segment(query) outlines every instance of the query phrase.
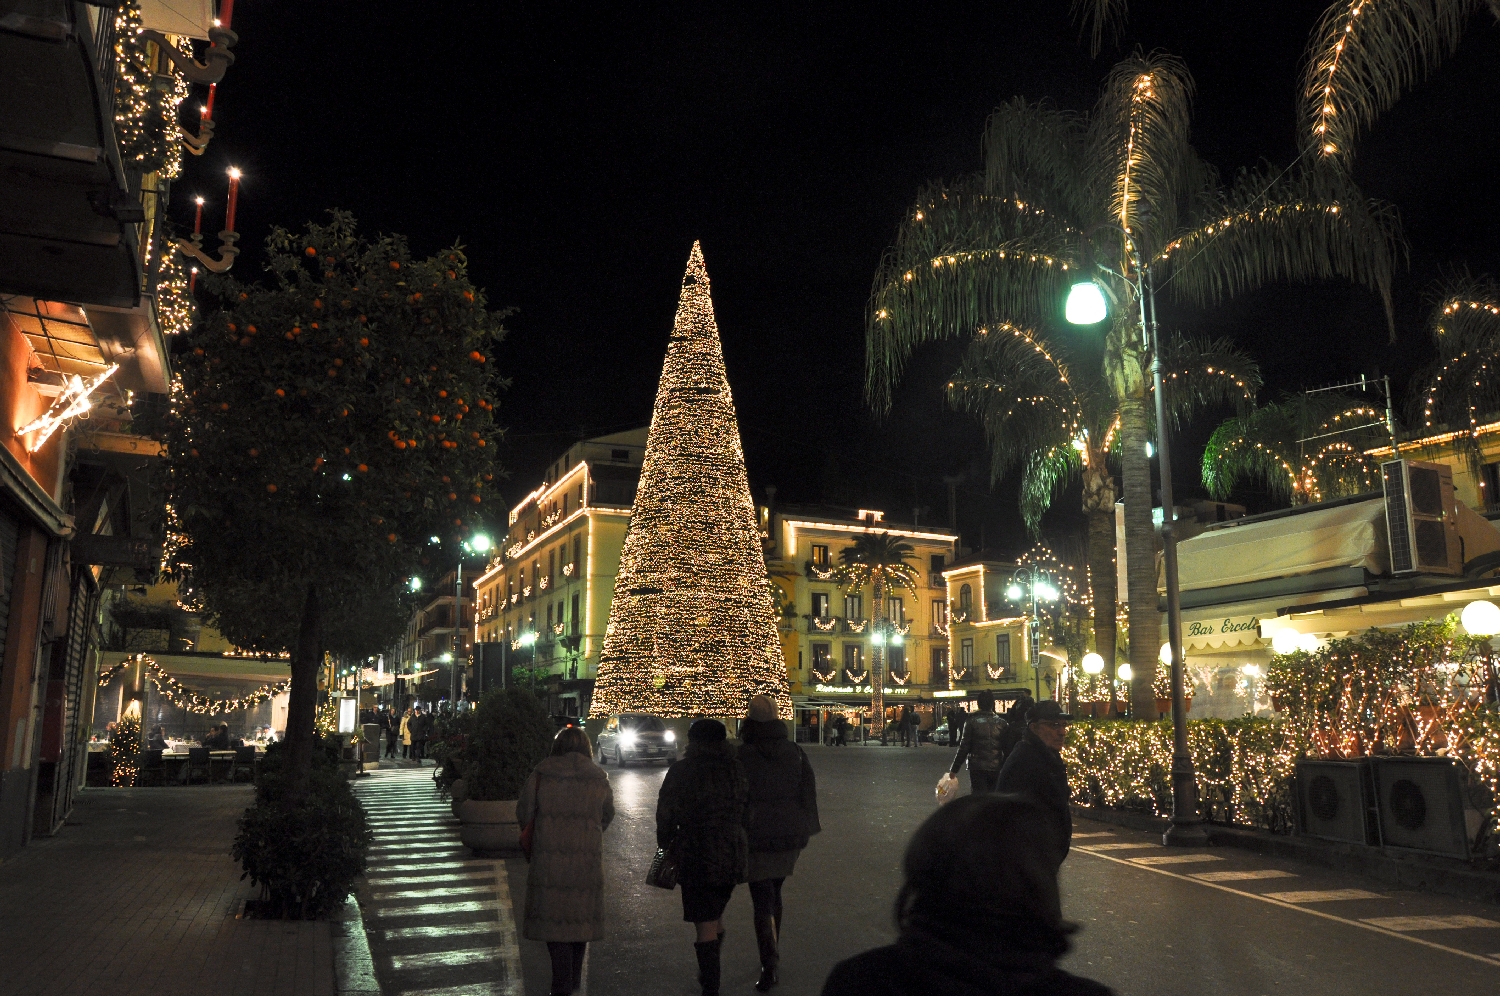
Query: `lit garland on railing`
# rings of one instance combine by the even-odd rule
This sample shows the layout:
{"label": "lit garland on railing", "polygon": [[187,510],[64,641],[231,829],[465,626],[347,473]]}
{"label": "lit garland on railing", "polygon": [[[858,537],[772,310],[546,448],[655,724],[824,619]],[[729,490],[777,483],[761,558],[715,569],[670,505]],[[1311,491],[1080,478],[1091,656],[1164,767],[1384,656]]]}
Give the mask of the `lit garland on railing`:
{"label": "lit garland on railing", "polygon": [[546,591],[550,586],[551,579],[550,576],[543,576],[538,582],[538,587],[539,591]]}
{"label": "lit garland on railing", "polygon": [[[656,397],[640,478],[621,557],[590,712],[597,717],[638,710],[669,718],[691,716],[739,717],[752,696],[763,693],[776,701],[781,719],[792,718],[785,662],[775,621],[754,503],[750,495],[743,450],[701,250],[695,242],[686,269]],[[660,632],[671,632],[673,640],[657,640]]]}
{"label": "lit garland on railing", "polygon": [[851,633],[856,634],[863,634],[868,627],[869,621],[865,619],[844,619],[846,629]]}
{"label": "lit garland on railing", "polygon": [[565,628],[565,623],[555,623],[552,628],[552,632],[557,635],[562,635]]}
{"label": "lit garland on railing", "polygon": [[815,627],[820,631],[825,632],[830,632],[836,627],[838,620],[834,617],[827,617],[813,616],[809,619]]}
{"label": "lit garland on railing", "polygon": [[[127,165],[144,173],[157,172],[169,179],[176,177],[181,171],[182,148],[179,138],[178,109],[190,91],[187,81],[175,72],[170,75],[171,85],[166,90],[158,86],[149,65],[148,42],[141,37],[144,28],[139,3],[132,2],[119,9],[115,17],[115,129],[122,157]],[[191,58],[190,44],[181,42],[178,49]]]}
{"label": "lit garland on railing", "polygon": [[952,669],[953,680],[958,681],[967,680],[970,668],[954,666]]}
{"label": "lit garland on railing", "polygon": [[888,677],[898,687],[906,686],[910,682],[911,678],[909,673],[898,674],[894,672],[889,672]]}
{"label": "lit garland on railing", "polygon": [[184,334],[191,328],[196,312],[196,306],[189,290],[189,282],[181,254],[176,252],[168,252],[161,261],[156,299],[156,311],[159,325],[164,334]]}
{"label": "lit garland on railing", "polygon": [[818,680],[821,683],[827,684],[831,683],[837,674],[838,670],[836,666],[832,667],[826,672],[820,671],[815,662],[810,668],[813,674]]}
{"label": "lit garland on railing", "polygon": [[862,685],[869,679],[869,673],[868,669],[861,670],[857,675],[852,671],[846,668],[844,670],[846,682],[855,685]]}
{"label": "lit garland on railing", "polygon": [[518,542],[506,548],[506,557],[513,560],[518,558],[521,551],[524,547],[523,543]]}
{"label": "lit garland on railing", "polygon": [[562,518],[562,512],[559,510],[548,515],[543,518],[543,524],[544,528],[549,528]]}
{"label": "lit garland on railing", "polygon": [[815,580],[822,581],[831,581],[836,573],[836,569],[832,567],[821,567],[809,561],[806,566],[808,574]]}
{"label": "lit garland on railing", "polygon": [[576,569],[574,564],[570,563],[562,566],[562,572],[565,577],[571,578],[575,573]]}

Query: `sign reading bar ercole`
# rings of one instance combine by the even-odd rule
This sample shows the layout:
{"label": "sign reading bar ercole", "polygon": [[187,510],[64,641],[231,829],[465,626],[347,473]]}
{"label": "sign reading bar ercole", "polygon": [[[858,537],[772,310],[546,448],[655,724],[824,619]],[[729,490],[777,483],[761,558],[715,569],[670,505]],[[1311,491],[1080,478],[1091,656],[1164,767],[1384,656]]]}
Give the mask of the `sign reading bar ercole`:
{"label": "sign reading bar ercole", "polygon": [[1191,620],[1185,620],[1183,624],[1183,639],[1188,649],[1230,646],[1249,646],[1261,641],[1259,616],[1247,616],[1225,617]]}

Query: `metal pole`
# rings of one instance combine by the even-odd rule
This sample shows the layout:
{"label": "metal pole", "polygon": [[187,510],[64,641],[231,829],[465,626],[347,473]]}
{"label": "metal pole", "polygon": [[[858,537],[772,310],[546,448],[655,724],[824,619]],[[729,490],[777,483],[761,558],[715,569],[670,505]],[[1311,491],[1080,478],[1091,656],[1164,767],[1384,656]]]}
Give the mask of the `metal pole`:
{"label": "metal pole", "polygon": [[1154,295],[1154,282],[1149,268],[1142,267],[1141,272],[1141,320],[1152,354],[1151,366],[1157,418],[1157,447],[1163,511],[1162,537],[1167,599],[1173,729],[1173,755],[1171,769],[1173,796],[1172,826],[1162,835],[1164,844],[1174,846],[1203,846],[1207,844],[1207,835],[1202,826],[1195,772],[1188,746],[1184,689],[1184,665],[1181,636],[1181,611],[1169,437]]}
{"label": "metal pole", "polygon": [[458,669],[462,643],[461,634],[462,619],[461,612],[462,577],[462,552],[460,554],[456,572],[454,618],[454,629],[453,650],[450,673],[450,707],[456,711],[458,695]]}

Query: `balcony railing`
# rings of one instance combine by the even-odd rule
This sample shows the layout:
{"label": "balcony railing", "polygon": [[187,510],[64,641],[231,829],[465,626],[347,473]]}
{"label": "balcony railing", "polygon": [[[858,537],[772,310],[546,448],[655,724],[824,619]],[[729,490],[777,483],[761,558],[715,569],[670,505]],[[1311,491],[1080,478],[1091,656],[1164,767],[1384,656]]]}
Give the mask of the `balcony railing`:
{"label": "balcony railing", "polygon": [[832,579],[837,570],[833,566],[816,564],[810,560],[805,562],[805,572],[807,577],[813,580],[822,581],[828,581]]}
{"label": "balcony railing", "polygon": [[839,621],[837,617],[827,616],[808,616],[808,632],[812,634],[830,633],[836,630]]}

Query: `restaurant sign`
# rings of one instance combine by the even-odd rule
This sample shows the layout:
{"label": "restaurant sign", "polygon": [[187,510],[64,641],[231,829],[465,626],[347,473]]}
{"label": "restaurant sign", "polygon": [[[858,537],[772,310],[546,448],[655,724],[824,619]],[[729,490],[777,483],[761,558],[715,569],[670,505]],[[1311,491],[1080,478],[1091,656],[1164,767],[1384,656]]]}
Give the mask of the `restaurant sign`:
{"label": "restaurant sign", "polygon": [[[872,693],[871,685],[856,686],[852,685],[846,686],[836,686],[824,684],[818,684],[813,687],[816,692],[828,694],[868,695]],[[910,690],[904,687],[894,687],[885,689],[885,695],[903,695],[908,694]]]}
{"label": "restaurant sign", "polygon": [[1183,639],[1186,650],[1216,647],[1253,645],[1261,640],[1259,616],[1246,616],[1224,617],[1183,621]]}

